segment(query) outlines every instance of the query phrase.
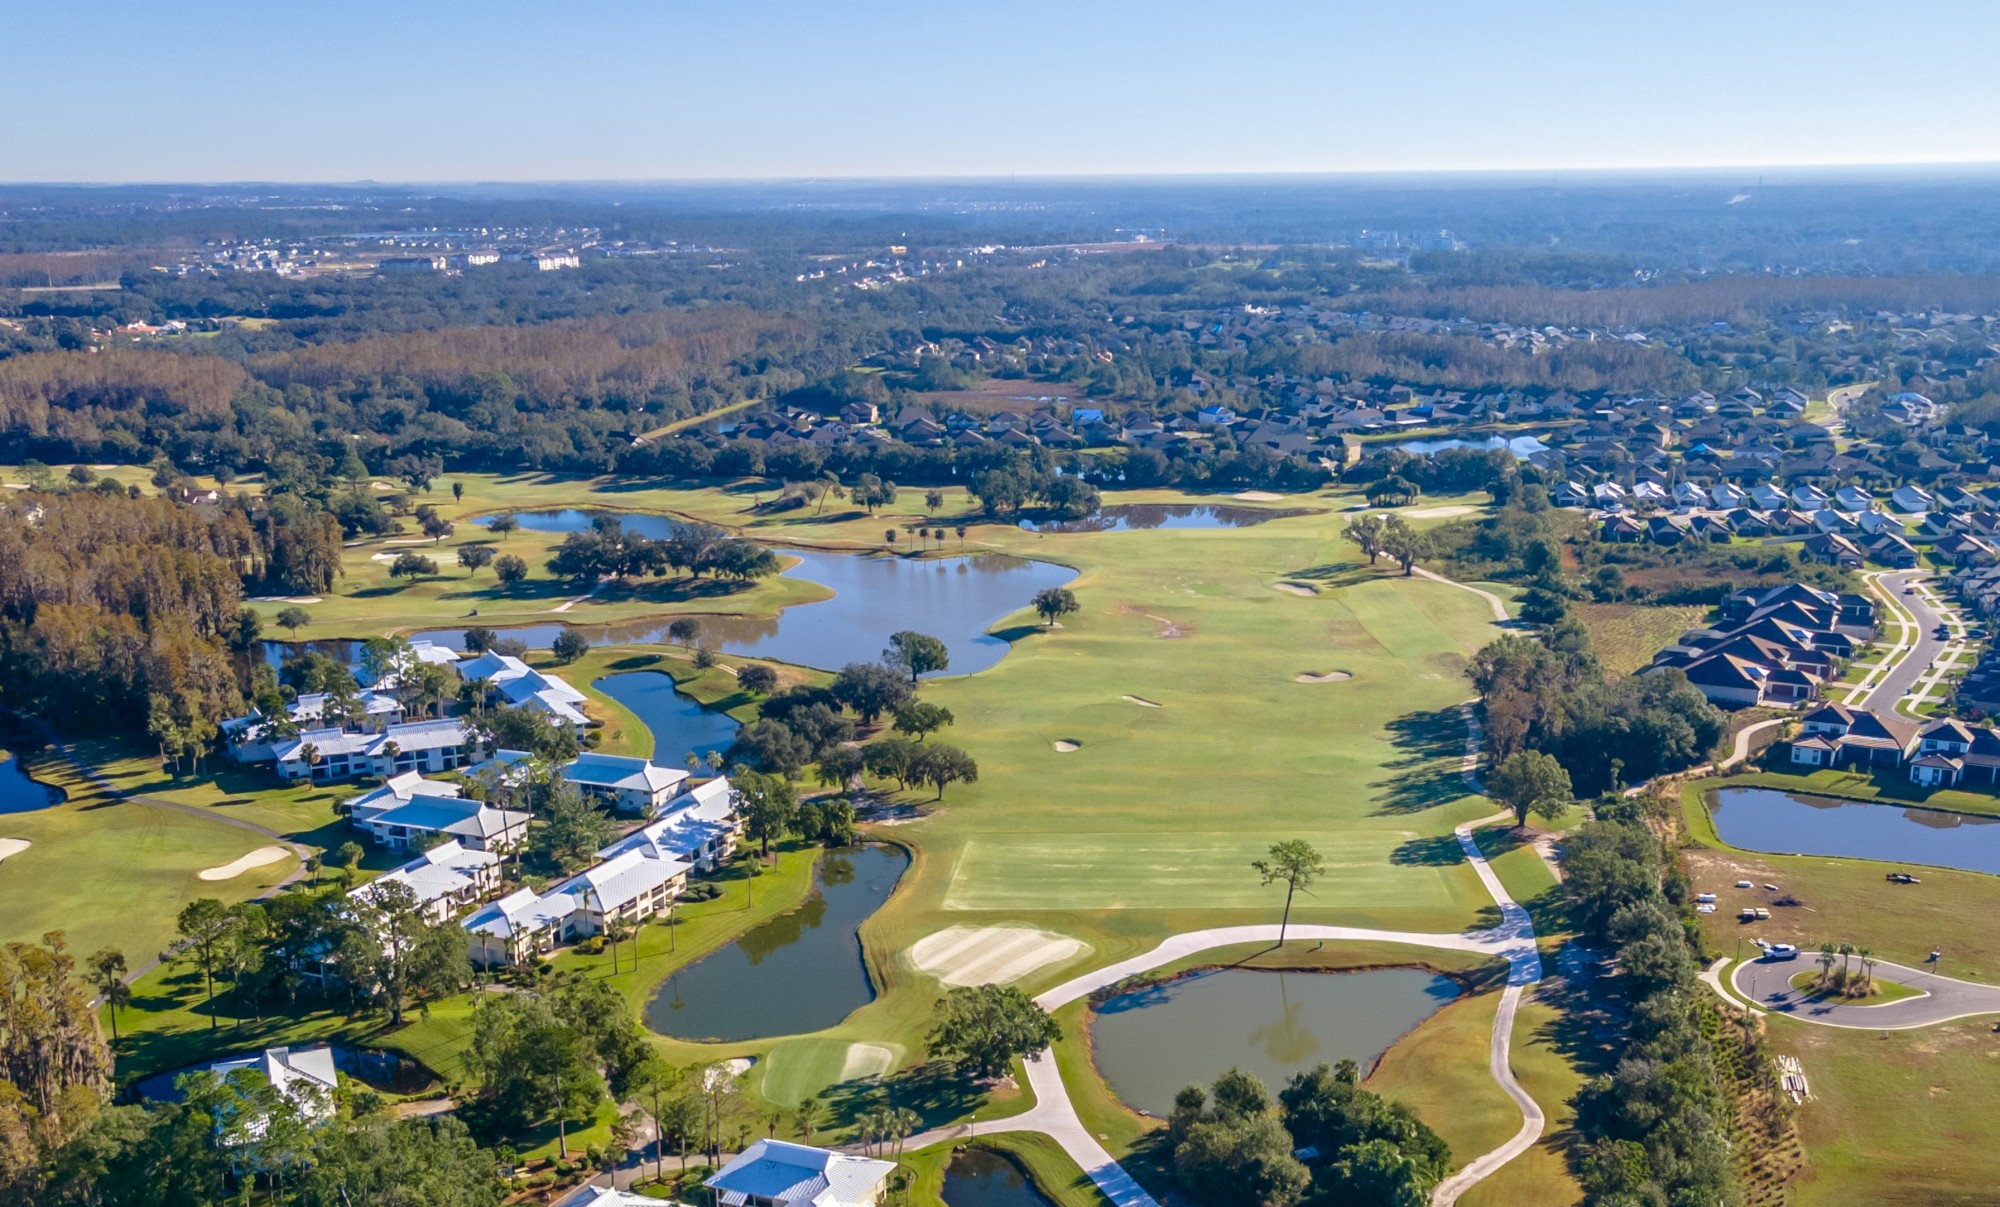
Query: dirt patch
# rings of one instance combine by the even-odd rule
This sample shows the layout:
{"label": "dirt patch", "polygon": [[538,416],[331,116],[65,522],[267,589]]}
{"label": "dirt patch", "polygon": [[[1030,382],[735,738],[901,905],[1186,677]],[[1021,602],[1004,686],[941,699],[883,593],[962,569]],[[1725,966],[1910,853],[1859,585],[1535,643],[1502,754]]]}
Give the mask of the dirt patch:
{"label": "dirt patch", "polygon": [[1127,694],[1122,697],[1124,701],[1144,707],[1151,708],[1162,708],[1162,704],[1139,696]]}
{"label": "dirt patch", "polygon": [[1236,501],[1253,502],[1274,502],[1281,501],[1283,496],[1272,492],[1258,491],[1242,491],[1232,496]]}
{"label": "dirt patch", "polygon": [[1336,670],[1324,672],[1302,672],[1295,676],[1295,681],[1304,684],[1321,684],[1338,682],[1350,680],[1353,676],[1348,672]]}
{"label": "dirt patch", "polygon": [[0,838],[0,861],[26,850],[32,845],[28,840],[9,838]]}
{"label": "dirt patch", "polygon": [[197,874],[202,881],[218,881],[232,879],[251,870],[281,861],[292,853],[285,847],[272,845],[259,848],[244,855],[227,864],[203,870]]}
{"label": "dirt patch", "polygon": [[1081,749],[1081,742],[1062,738],[1051,743],[1053,749],[1059,753],[1070,753]]}
{"label": "dirt patch", "polygon": [[1318,595],[1318,588],[1309,584],[1286,581],[1274,583],[1274,589],[1293,595],[1309,597]]}
{"label": "dirt patch", "polygon": [[1169,618],[1148,612],[1138,605],[1126,604],[1121,607],[1121,611],[1127,614],[1140,616],[1150,620],[1161,626],[1157,636],[1163,639],[1177,639],[1193,635],[1194,630],[1190,627],[1179,624]]}

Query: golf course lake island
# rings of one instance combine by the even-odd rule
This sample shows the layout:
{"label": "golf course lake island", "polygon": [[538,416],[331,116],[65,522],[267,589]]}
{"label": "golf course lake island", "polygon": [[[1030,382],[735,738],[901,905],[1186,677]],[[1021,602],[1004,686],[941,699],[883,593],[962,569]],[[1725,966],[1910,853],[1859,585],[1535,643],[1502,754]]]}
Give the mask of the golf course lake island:
{"label": "golf course lake island", "polygon": [[1354,1059],[1366,1073],[1395,1042],[1463,993],[1456,981],[1420,968],[1387,968],[1349,972],[1282,972],[1246,969],[1211,969],[1125,991],[1096,1005],[1090,1021],[1092,1050],[1098,1069],[1116,1097],[1132,1108],[1164,1119],[1171,1111],[1176,1093],[1188,1084],[1208,1085],[1231,1068],[1254,1074],[1275,1095],[1291,1076],[1319,1064]]}
{"label": "golf course lake island", "polygon": [[[1010,647],[1007,639],[987,633],[998,620],[1028,608],[1037,591],[1070,583],[1077,575],[1070,567],[993,553],[915,559],[875,554],[780,548],[781,553],[796,560],[782,575],[821,584],[834,592],[829,599],[789,607],[773,618],[701,616],[705,642],[726,653],[828,669],[880,659],[891,634],[910,628],[939,637],[948,647],[951,675],[971,674],[997,664]],[[597,515],[613,515],[634,532],[653,539],[667,534],[677,521],[656,515],[564,509],[514,513],[523,530],[563,533],[586,530]],[[595,646],[665,642],[667,618],[598,626],[575,625]],[[495,626],[498,633],[533,648],[547,648],[566,625]],[[463,648],[463,628],[429,629],[415,635],[454,648]]]}
{"label": "golf course lake island", "polygon": [[1733,847],[1766,853],[1845,857],[2000,874],[2000,818],[1884,803],[1873,803],[1793,793],[1767,788],[1733,787],[1717,789],[1710,795],[1709,806],[1718,838]]}
{"label": "golf course lake island", "polygon": [[1038,521],[1022,520],[1019,526],[1033,531],[1049,533],[1073,533],[1139,531],[1163,529],[1210,529],[1247,527],[1278,519],[1310,513],[1302,509],[1265,509],[1217,504],[1112,504],[1082,519]]}
{"label": "golf course lake island", "polygon": [[1053,1207],[1052,1201],[1041,1192],[1014,1161],[1003,1154],[984,1149],[968,1148],[954,1153],[944,1175],[941,1196],[946,1207]]}
{"label": "golf course lake island", "polygon": [[865,966],[858,928],[887,900],[912,860],[904,849],[890,844],[869,844],[825,851],[815,871],[815,889],[801,905],[753,928],[727,946],[667,977],[646,1007],[646,1023],[657,1032],[685,1040],[733,1042],[818,1031],[833,1026],[873,999],[875,990]]}
{"label": "golf course lake island", "polygon": [[696,753],[712,764],[735,740],[741,724],[728,714],[706,708],[697,701],[678,692],[671,676],[657,671],[635,671],[606,676],[592,685],[632,712],[653,736],[655,758],[670,762],[681,760],[689,753]]}
{"label": "golf course lake island", "polygon": [[32,778],[12,751],[0,748],[0,814],[36,811],[61,803],[63,795],[60,790]]}

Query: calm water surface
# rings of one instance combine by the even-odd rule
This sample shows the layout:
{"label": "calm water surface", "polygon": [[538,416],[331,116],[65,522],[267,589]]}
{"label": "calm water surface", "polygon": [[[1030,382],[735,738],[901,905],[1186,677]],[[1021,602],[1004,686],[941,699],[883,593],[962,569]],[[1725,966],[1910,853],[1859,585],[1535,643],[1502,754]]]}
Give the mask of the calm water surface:
{"label": "calm water surface", "polygon": [[942,1198],[947,1207],[1054,1207],[1053,1203],[1035,1187],[1019,1166],[1006,1156],[984,1149],[968,1148],[954,1154],[945,1172],[942,1189]]}
{"label": "calm water surface", "polygon": [[0,749],[0,813],[18,813],[45,809],[61,802],[64,798],[61,790],[34,780],[21,765],[20,760],[7,750]]}
{"label": "calm water surface", "polygon": [[1711,810],[1719,838],[1730,845],[1761,852],[1847,857],[1945,867],[2000,875],[2000,818],[1881,803],[1865,803],[1758,788],[1724,788],[1714,794]]}
{"label": "calm water surface", "polygon": [[706,708],[693,699],[677,692],[672,677],[656,670],[616,674],[597,680],[593,685],[632,711],[654,736],[654,759],[678,766],[689,752],[700,753],[705,759],[727,749],[734,741],[741,724],[728,714]]}
{"label": "calm water surface", "polygon": [[1170,529],[1208,529],[1246,527],[1285,517],[1306,514],[1303,510],[1271,510],[1215,504],[1118,504],[1105,507],[1091,516],[1078,520],[1022,521],[1021,526],[1035,531],[1064,533]]}
{"label": "calm water surface", "polygon": [[1171,1110],[1175,1094],[1189,1083],[1206,1086],[1233,1067],[1258,1076],[1274,1096],[1294,1073],[1351,1058],[1367,1071],[1392,1044],[1462,992],[1454,981],[1421,969],[1394,968],[1348,973],[1287,973],[1241,969],[1214,970],[1124,993],[1098,1006],[1091,1025],[1096,1063],[1116,1096],[1132,1107],[1164,1118]]}
{"label": "calm water surface", "polygon": [[747,932],[735,942],[668,978],[647,1006],[646,1021],[656,1031],[683,1039],[728,1042],[817,1031],[834,1025],[875,996],[863,959],[858,927],[887,900],[910,860],[902,849],[884,844],[826,852],[817,870],[815,892],[798,907]]}

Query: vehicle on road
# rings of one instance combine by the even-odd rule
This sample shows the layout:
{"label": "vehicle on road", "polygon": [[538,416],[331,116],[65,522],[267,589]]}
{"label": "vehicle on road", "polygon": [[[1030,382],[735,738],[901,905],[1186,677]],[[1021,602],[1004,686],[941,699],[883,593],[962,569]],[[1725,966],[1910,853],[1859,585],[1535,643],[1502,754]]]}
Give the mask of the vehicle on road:
{"label": "vehicle on road", "polygon": [[1795,945],[1786,943],[1776,943],[1771,945],[1766,949],[1765,958],[1776,961],[1795,959],[1800,951]]}

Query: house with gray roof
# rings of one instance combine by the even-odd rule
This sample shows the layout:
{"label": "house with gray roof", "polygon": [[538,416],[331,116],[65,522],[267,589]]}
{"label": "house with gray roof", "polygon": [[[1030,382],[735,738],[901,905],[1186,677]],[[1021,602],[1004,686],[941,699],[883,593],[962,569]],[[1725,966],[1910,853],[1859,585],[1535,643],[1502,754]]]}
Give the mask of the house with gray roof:
{"label": "house with gray roof", "polygon": [[705,1181],[722,1207],[874,1207],[882,1202],[894,1163],[773,1139],[758,1140]]}
{"label": "house with gray roof", "polygon": [[657,812],[678,793],[689,777],[687,771],[635,757],[586,752],[559,768],[560,777],[587,795],[607,801],[620,811],[648,816]]}

